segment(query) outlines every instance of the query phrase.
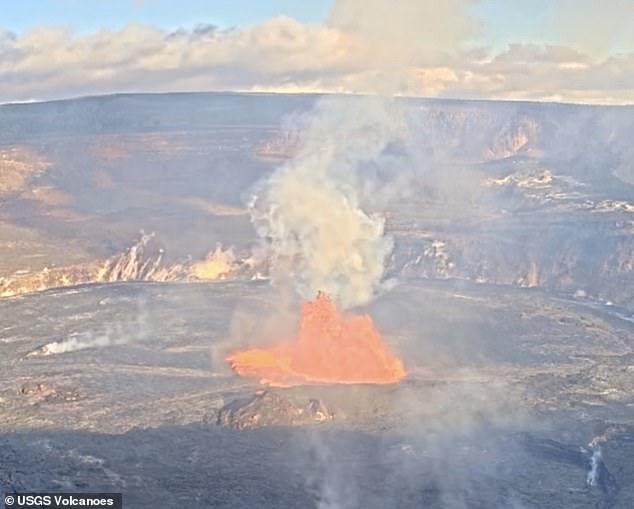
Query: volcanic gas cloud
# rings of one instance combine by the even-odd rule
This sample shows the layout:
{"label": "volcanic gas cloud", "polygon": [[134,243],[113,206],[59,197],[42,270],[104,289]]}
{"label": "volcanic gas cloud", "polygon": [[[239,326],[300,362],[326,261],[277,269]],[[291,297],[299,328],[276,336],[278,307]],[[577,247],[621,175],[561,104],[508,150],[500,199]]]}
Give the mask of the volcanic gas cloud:
{"label": "volcanic gas cloud", "polygon": [[302,307],[299,329],[295,340],[264,349],[258,348],[237,352],[228,357],[227,361],[235,372],[242,376],[259,378],[261,383],[278,386],[287,386],[308,383],[364,383],[387,384],[399,382],[406,374],[402,362],[388,351],[370,317],[366,315],[343,315],[327,295],[320,291],[315,300],[305,303]]}

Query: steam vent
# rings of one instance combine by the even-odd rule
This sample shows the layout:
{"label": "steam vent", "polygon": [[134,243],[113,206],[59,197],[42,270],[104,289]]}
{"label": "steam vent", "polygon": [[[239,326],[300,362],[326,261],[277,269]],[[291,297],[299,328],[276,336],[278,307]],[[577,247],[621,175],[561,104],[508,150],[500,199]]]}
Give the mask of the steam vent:
{"label": "steam vent", "polygon": [[388,350],[369,316],[365,315],[348,315],[341,313],[326,294],[319,292],[315,300],[303,304],[298,332],[295,340],[264,349],[257,348],[234,353],[226,359],[232,369],[241,376],[259,378],[261,383],[276,386],[288,386],[314,383],[339,384],[369,383],[376,384],[398,383],[406,374],[403,363]]}

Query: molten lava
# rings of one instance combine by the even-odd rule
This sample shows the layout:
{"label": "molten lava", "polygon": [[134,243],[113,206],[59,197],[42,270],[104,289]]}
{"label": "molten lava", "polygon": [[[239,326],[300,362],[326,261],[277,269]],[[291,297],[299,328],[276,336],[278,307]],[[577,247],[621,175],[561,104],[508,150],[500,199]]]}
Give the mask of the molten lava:
{"label": "molten lava", "polygon": [[402,362],[388,351],[369,316],[345,315],[340,313],[334,304],[325,294],[320,292],[314,301],[305,303],[302,308],[299,330],[295,341],[263,349],[258,348],[237,352],[229,356],[227,360],[233,370],[241,376],[260,378],[261,383],[279,386],[286,386],[307,383],[366,383],[387,384],[399,382],[406,375]]}

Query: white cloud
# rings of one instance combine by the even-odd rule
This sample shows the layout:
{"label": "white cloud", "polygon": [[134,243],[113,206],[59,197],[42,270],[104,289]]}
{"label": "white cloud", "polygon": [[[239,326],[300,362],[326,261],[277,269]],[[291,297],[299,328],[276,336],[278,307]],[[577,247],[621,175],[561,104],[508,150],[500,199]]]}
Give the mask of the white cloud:
{"label": "white cloud", "polygon": [[[381,83],[390,82],[389,92],[413,95],[513,99],[549,99],[597,103],[634,103],[634,52],[600,56],[588,54],[564,45],[514,44],[496,54],[466,44],[478,25],[468,16],[454,15],[445,31],[437,29],[452,11],[464,12],[469,0],[454,0],[433,15],[429,9],[406,9],[393,13],[382,8],[384,2],[373,0],[364,3],[372,16],[365,14],[362,22],[355,18],[360,0],[340,0],[327,26],[305,25],[287,17],[277,17],[258,25],[229,30],[220,30],[209,25],[169,33],[146,25],[129,25],[119,30],[104,30],[84,36],[60,28],[42,27],[20,35],[0,31],[0,101],[16,101],[124,91],[223,90],[370,92],[382,90]],[[400,30],[381,29],[399,25]]]}

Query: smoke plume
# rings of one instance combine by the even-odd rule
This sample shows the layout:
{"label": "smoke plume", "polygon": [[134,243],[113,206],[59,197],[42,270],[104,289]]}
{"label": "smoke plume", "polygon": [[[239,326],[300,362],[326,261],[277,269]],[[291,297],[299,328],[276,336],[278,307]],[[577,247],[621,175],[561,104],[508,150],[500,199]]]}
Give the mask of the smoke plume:
{"label": "smoke plume", "polygon": [[142,341],[150,335],[151,329],[144,303],[140,303],[138,313],[134,318],[122,319],[110,323],[106,323],[101,330],[93,330],[73,333],[63,340],[51,342],[31,352],[28,356],[44,356],[60,354],[89,349],[96,349]]}
{"label": "smoke plume", "polygon": [[385,260],[392,248],[392,240],[384,235],[384,217],[368,213],[362,207],[362,192],[363,166],[374,162],[391,141],[402,138],[402,121],[392,101],[375,97],[364,97],[345,102],[337,98],[323,98],[316,107],[305,129],[304,143],[295,158],[280,168],[261,188],[251,206],[252,219],[261,238],[266,240],[270,252],[273,279],[278,282],[290,277],[302,297],[311,299],[320,289],[331,295],[344,307],[362,304],[370,300],[381,286]]}
{"label": "smoke plume", "polygon": [[[420,48],[420,33],[418,29],[396,30],[396,23],[414,16],[416,20],[427,11],[415,8],[415,2],[404,2],[386,9],[387,3],[373,2],[369,10],[364,2],[342,1],[336,3],[330,18],[330,25],[354,30],[355,35],[372,42],[374,47],[390,48],[391,59],[375,58],[368,64],[366,90],[373,90],[373,95],[351,98],[323,97],[305,120],[301,144],[294,158],[282,166],[258,189],[250,207],[253,224],[269,251],[274,283],[291,282],[302,297],[311,298],[320,290],[332,295],[343,308],[361,305],[371,300],[382,287],[385,262],[393,247],[392,240],[385,235],[385,220],[380,214],[369,213],[367,205],[378,188],[376,181],[387,152],[396,147],[408,147],[407,121],[398,101],[393,97],[407,79],[406,68],[412,57],[412,48]],[[392,29],[381,32],[377,28],[387,12]],[[388,187],[396,184],[388,180],[381,184]],[[465,28],[461,25],[454,36]],[[353,23],[354,13],[360,14]]]}

